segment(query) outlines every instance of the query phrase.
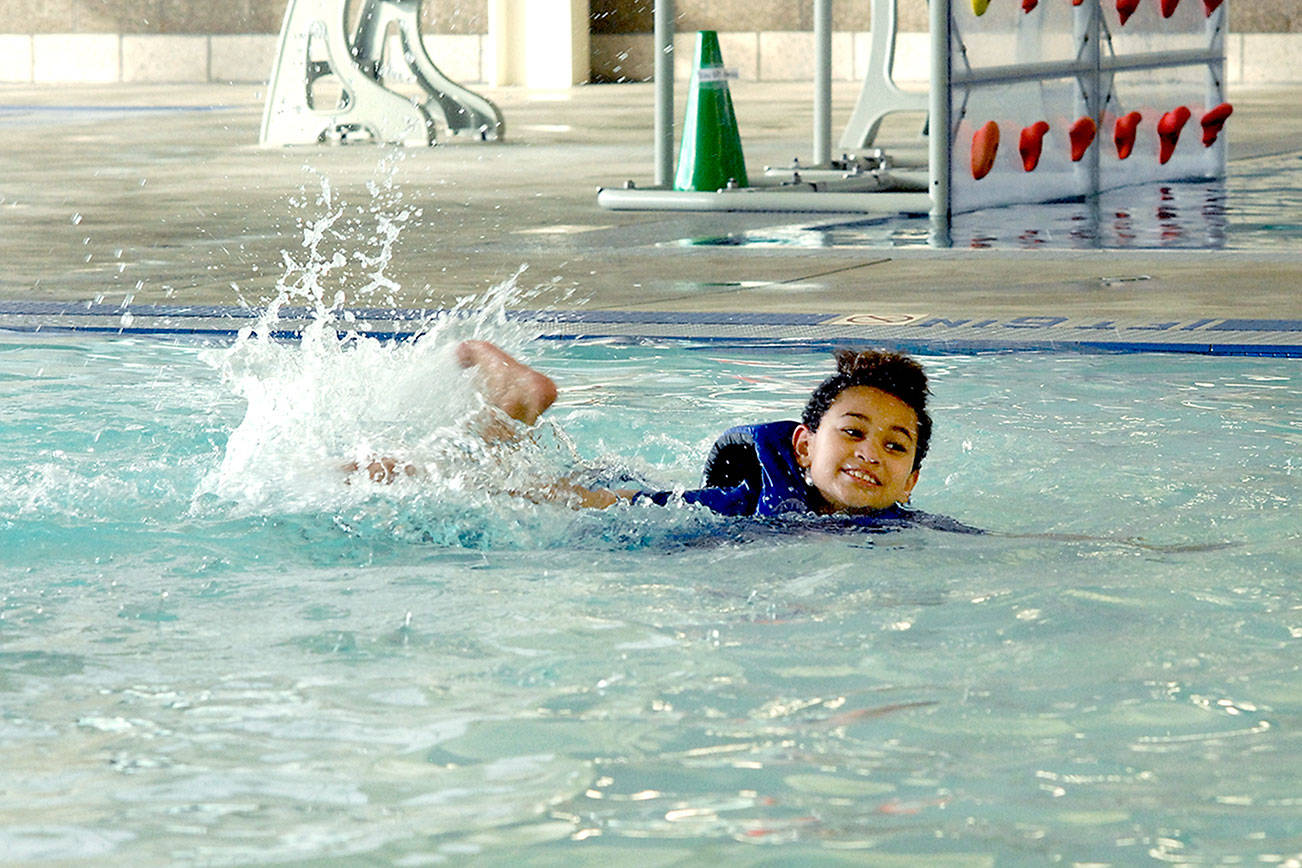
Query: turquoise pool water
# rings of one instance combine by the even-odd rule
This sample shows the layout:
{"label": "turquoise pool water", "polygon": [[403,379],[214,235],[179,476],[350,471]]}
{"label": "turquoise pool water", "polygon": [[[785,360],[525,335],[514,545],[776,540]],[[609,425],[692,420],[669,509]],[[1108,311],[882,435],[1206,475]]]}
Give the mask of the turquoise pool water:
{"label": "turquoise pool water", "polygon": [[[631,507],[585,514],[492,493],[561,470],[690,486],[712,437],[733,422],[791,416],[829,366],[825,354],[780,344],[535,342],[523,326],[472,318],[436,324],[424,341],[276,344],[249,338],[231,346],[88,338],[0,338],[0,735],[0,851],[14,861],[237,864],[342,859],[375,864],[789,864],[1294,863],[1302,857],[1298,768],[1302,768],[1299,447],[1302,442],[1302,374],[1290,360],[1156,355],[998,354],[930,357],[938,430],[914,502],[997,532],[978,537],[917,530],[870,536],[778,531],[689,509]],[[476,397],[448,354],[456,338],[489,334],[555,375],[563,395],[535,443],[507,456],[482,451],[460,426]],[[340,462],[381,451],[429,468],[431,477],[382,487],[344,479]]]}

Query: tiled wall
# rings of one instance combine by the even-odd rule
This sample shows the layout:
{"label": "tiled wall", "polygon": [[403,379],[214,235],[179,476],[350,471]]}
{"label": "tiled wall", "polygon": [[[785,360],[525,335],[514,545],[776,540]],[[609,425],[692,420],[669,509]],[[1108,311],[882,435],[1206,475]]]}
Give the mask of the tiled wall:
{"label": "tiled wall", "polygon": [[[287,6],[286,0],[0,0],[0,21],[7,22],[0,29],[23,33],[240,34],[278,32]],[[487,32],[487,0],[425,0],[422,6],[422,25],[427,32],[468,34]]]}
{"label": "tiled wall", "polygon": [[[0,0],[0,20],[10,23],[0,29],[18,33],[86,33],[227,34],[272,33],[278,31],[287,0]],[[799,31],[812,29],[813,0],[675,0],[679,30],[713,29],[723,31]],[[1232,0],[1231,28],[1240,33],[1302,32],[1302,0]],[[423,0],[422,25],[426,32],[442,34],[480,34],[488,31],[488,0]],[[654,0],[589,0],[595,34],[649,32],[653,29]],[[833,0],[834,27],[845,32],[865,29],[869,0]],[[898,0],[902,31],[926,30],[926,0]]]}
{"label": "tiled wall", "polygon": [[[266,82],[270,75],[279,38],[269,34],[234,34],[230,35],[73,33],[69,34],[0,35],[0,83],[72,83],[125,83]],[[480,82],[486,80],[487,37],[479,35],[425,35],[427,51],[446,75],[457,81]]]}
{"label": "tiled wall", "polygon": [[[286,0],[0,0],[0,82],[149,82],[260,81],[269,77]],[[745,80],[809,80],[813,73],[811,0],[675,0],[678,13],[677,74],[686,78],[691,60],[691,32],[698,29],[718,29],[725,60]],[[1302,0],[1232,0],[1232,34],[1227,42],[1227,77],[1231,83],[1302,82]],[[646,80],[652,73],[652,0],[591,0],[593,81]],[[492,47],[487,35],[487,0],[424,0],[421,23],[431,57],[454,81],[483,82],[490,76]],[[864,76],[869,41],[867,0],[834,0],[833,76],[842,81]],[[924,82],[927,76],[926,0],[900,0],[900,35],[897,45],[896,80]]]}

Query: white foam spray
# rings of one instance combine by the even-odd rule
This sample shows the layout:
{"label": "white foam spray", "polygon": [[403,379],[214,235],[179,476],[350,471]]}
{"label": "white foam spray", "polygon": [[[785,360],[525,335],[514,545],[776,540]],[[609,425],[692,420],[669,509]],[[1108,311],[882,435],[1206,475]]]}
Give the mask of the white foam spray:
{"label": "white foam spray", "polygon": [[[354,208],[336,198],[328,178],[320,177],[315,217],[300,220],[303,234],[299,251],[283,251],[283,274],[257,322],[243,331],[230,349],[208,354],[228,387],[248,403],[244,419],[231,434],[220,464],[202,483],[195,502],[208,495],[253,514],[335,511],[378,500],[391,503],[413,498],[454,504],[460,510],[559,471],[564,462],[555,448],[539,448],[536,437],[506,454],[487,445],[473,431],[487,409],[475,386],[475,372],[461,369],[454,348],[468,338],[490,339],[515,355],[527,355],[537,327],[509,318],[507,312],[541,290],[521,287],[522,271],[481,295],[461,299],[453,308],[427,317],[413,339],[379,340],[360,333],[354,307],[394,306],[401,287],[386,274],[402,230],[420,212],[402,203],[402,193],[394,182],[399,156],[382,163],[383,179],[368,186],[372,201]],[[379,458],[392,459],[400,469],[392,483],[376,484],[363,469]],[[297,340],[277,340],[286,320],[305,315],[308,321]]]}

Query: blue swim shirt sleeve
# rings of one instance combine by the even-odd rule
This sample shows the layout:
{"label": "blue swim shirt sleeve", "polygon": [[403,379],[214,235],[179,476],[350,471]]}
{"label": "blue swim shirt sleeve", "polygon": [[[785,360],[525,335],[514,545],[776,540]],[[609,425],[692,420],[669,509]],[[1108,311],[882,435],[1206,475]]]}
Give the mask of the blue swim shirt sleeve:
{"label": "blue swim shirt sleeve", "polygon": [[[829,530],[854,530],[872,532],[881,532],[911,528],[921,528],[961,534],[985,534],[985,530],[971,526],[950,517],[896,505],[868,515],[844,515],[817,516],[810,512],[785,514],[794,526],[811,527],[810,520]],[[712,487],[678,492],[674,491],[638,492],[632,499],[633,503],[649,502],[662,506],[680,502],[703,506],[716,513],[727,516],[752,516],[756,514],[757,495],[746,483],[733,487]]]}
{"label": "blue swim shirt sleeve", "polygon": [[733,487],[712,487],[683,491],[639,492],[633,499],[634,504],[648,500],[653,503],[663,506],[673,502],[681,502],[703,506],[718,514],[729,516],[745,516],[754,514],[757,497],[748,484],[743,484]]}

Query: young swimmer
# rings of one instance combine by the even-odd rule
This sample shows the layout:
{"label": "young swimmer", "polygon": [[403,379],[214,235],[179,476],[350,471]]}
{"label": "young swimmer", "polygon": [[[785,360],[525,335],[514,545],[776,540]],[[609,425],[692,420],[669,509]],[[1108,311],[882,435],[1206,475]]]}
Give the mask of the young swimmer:
{"label": "young swimmer", "polygon": [[[728,516],[833,515],[857,525],[875,527],[918,525],[954,531],[974,531],[956,521],[906,508],[929,445],[932,424],[926,405],[929,389],[926,374],[917,362],[903,354],[875,350],[865,352],[837,351],[837,371],[812,392],[799,422],[786,421],[736,427],[722,434],[706,462],[704,487],[683,492],[592,489],[565,480],[524,495],[536,500],[570,502],[584,507],[605,508],[623,500],[637,502],[645,499],[663,505],[675,500],[697,504]],[[478,368],[480,388],[487,402],[518,422],[531,427],[558,396],[554,381],[485,341],[465,341],[457,347],[458,360],[465,368]],[[372,479],[389,480],[396,470],[392,462],[380,461],[367,467]],[[502,440],[511,434],[505,426],[491,426],[482,432],[490,440]]]}
{"label": "young swimmer", "polygon": [[[535,490],[511,492],[536,501],[602,508],[624,501],[649,501],[663,505],[675,500],[702,505],[727,516],[781,516],[799,522],[802,516],[818,521],[820,527],[884,530],[903,527],[922,527],[964,533],[989,533],[944,516],[929,514],[907,506],[930,442],[932,424],[926,405],[929,388],[922,366],[906,355],[875,350],[861,353],[836,352],[837,370],[813,391],[800,420],[741,426],[725,432],[715,444],[705,465],[705,487],[684,492],[592,489],[564,479]],[[457,359],[463,368],[476,368],[477,384],[487,403],[501,414],[479,421],[477,432],[486,442],[507,444],[522,435],[522,426],[533,426],[558,397],[555,382],[490,343],[471,339],[457,346]],[[1110,544],[1164,553],[1218,550],[1236,544],[1223,542],[1167,545],[1153,544],[1139,538],[1105,537],[1071,534],[996,534],[1002,537]],[[364,466],[371,481],[388,483],[400,475],[421,476],[422,469],[382,457]],[[350,475],[363,469],[354,462],[342,467]]]}

